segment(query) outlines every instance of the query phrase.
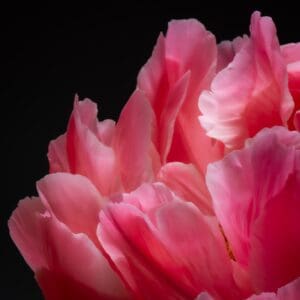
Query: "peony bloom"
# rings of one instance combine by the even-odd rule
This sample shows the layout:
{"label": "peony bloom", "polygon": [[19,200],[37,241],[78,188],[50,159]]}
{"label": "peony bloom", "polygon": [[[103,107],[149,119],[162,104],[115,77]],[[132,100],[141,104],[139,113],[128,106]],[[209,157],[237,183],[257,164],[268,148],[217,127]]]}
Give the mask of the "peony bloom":
{"label": "peony bloom", "polygon": [[82,101],[76,96],[66,133],[50,143],[48,156],[51,173],[37,182],[38,197],[22,199],[8,222],[11,236],[26,261],[33,271],[46,299],[230,299],[283,299],[292,300],[300,298],[300,227],[298,223],[300,207],[300,121],[300,44],[280,45],[277,39],[275,26],[270,18],[261,16],[256,11],[251,18],[250,35],[217,44],[213,35],[195,19],[171,21],[166,35],[160,35],[151,57],[139,73],[136,89],[123,109],[117,123],[112,120],[97,121],[97,105],[87,98]]}

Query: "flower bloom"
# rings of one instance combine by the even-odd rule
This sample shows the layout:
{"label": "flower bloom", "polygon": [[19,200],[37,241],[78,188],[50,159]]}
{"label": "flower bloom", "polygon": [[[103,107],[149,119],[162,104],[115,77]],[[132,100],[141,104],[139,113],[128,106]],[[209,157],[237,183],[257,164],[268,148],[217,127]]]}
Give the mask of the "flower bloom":
{"label": "flower bloom", "polygon": [[82,101],[76,96],[66,133],[50,143],[48,155],[50,169],[49,174],[37,182],[38,197],[22,199],[9,220],[10,235],[33,271],[46,299],[284,299],[291,300],[300,298],[300,228],[298,220],[300,215],[300,121],[300,44],[279,45],[273,20],[256,12],[251,17],[250,35],[217,44],[214,37],[202,24],[195,20],[170,21],[166,35],[160,35],[151,57],[139,73],[136,89],[123,109],[117,122],[111,120],[97,121],[97,105],[87,98]]}

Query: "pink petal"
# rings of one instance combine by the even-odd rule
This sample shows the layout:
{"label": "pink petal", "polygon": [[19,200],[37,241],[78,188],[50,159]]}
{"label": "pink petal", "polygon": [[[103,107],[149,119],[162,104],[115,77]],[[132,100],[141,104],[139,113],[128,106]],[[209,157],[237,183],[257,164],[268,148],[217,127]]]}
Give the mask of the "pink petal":
{"label": "pink petal", "polygon": [[22,255],[26,262],[31,268],[34,271],[39,270],[38,269],[47,265],[46,259],[43,253],[43,248],[39,241],[43,238],[40,226],[40,222],[45,212],[45,208],[38,197],[31,198],[28,197],[18,202],[18,207],[14,211],[8,222],[8,225],[11,237],[18,248],[21,251]]}
{"label": "pink petal", "polygon": [[297,111],[294,117],[294,125],[296,130],[300,131],[300,110],[298,111]]}
{"label": "pink petal", "polygon": [[[166,192],[161,184],[152,184],[153,194],[149,193],[150,186],[144,186],[137,190],[137,196],[133,193],[127,195],[122,203],[110,204],[100,215],[100,224],[98,230],[98,236],[105,250],[116,266],[124,280],[136,295],[141,298],[176,299],[194,298],[201,291],[207,290],[214,295],[219,294],[228,297],[235,295],[237,300],[239,293],[235,288],[231,272],[231,266],[223,238],[214,219],[204,217],[201,213],[193,204],[174,199]],[[141,205],[136,197],[140,197],[140,201],[145,202],[149,200],[149,195],[157,198],[151,200],[151,207],[140,209]],[[158,193],[163,193],[164,197],[158,197]],[[143,190],[146,192],[143,198]],[[156,201],[157,206],[153,205]],[[131,197],[136,199],[130,200]]]}
{"label": "pink petal", "polygon": [[252,283],[257,291],[274,291],[276,287],[281,286],[300,275],[300,238],[299,215],[300,205],[298,198],[300,183],[300,134],[296,132],[290,132],[281,126],[261,131],[257,136],[247,143],[247,147],[241,150],[232,152],[221,161],[210,165],[207,174],[207,184],[212,196],[215,212],[221,224],[237,262],[241,263],[250,273]]}
{"label": "pink petal", "polygon": [[295,107],[289,121],[289,128],[293,129],[295,128],[299,128],[297,122],[296,112],[300,110],[300,43],[295,44],[288,44],[281,47],[282,52],[284,58],[287,65],[289,84],[289,89],[294,99]]}
{"label": "pink petal", "polygon": [[244,37],[239,37],[235,38],[232,42],[230,41],[225,41],[221,42],[218,46],[218,50],[217,67],[216,71],[218,72],[220,71],[229,65],[232,61],[237,52],[239,52],[244,45],[248,42],[249,38],[245,35]]}
{"label": "pink petal", "polygon": [[197,165],[201,172],[205,173],[206,169],[207,163],[220,158],[223,154],[223,146],[217,143],[213,143],[211,139],[206,136],[198,121],[198,99],[202,90],[208,87],[213,77],[216,66],[216,45],[214,36],[206,30],[204,26],[194,19],[183,21],[172,21],[170,23],[166,38],[166,54],[167,68],[169,76],[173,81],[183,75],[186,71],[190,72],[189,84],[186,96],[179,113],[176,121],[173,142],[168,159],[168,161],[176,161],[191,162]]}
{"label": "pink petal", "polygon": [[85,233],[89,236],[91,240],[96,241],[96,228],[98,224],[98,215],[105,202],[103,198],[95,187],[87,178],[80,175],[76,175],[65,173],[55,173],[47,176],[36,184],[41,199],[46,208],[50,211],[74,233]]}
{"label": "pink petal", "polygon": [[174,162],[172,163],[168,163],[162,167],[157,176],[158,180],[164,183],[181,198],[187,201],[191,201],[200,209],[202,213],[209,215],[214,215],[211,202],[211,198],[206,186],[205,180],[203,177],[192,164],[185,164],[178,162]]}
{"label": "pink petal", "polygon": [[300,295],[300,278],[297,278],[297,279],[278,289],[277,294],[273,293],[263,293],[259,295],[255,295],[248,298],[246,299],[251,300],[298,300]]}
{"label": "pink petal", "polygon": [[246,138],[254,136],[261,128],[277,125],[286,125],[289,118],[293,110],[294,104],[288,89],[287,78],[286,65],[282,56],[279,44],[277,39],[275,26],[270,18],[266,17],[260,17],[260,14],[257,12],[252,15],[250,28],[251,34],[251,38],[246,42],[244,42],[240,50],[235,56],[232,62],[215,77],[211,85],[210,90],[202,93],[199,100],[199,106],[203,116],[200,116],[200,120],[208,135],[225,143],[228,148],[238,148],[242,146]]}
{"label": "pink petal", "polygon": [[113,144],[117,157],[118,165],[122,182],[126,191],[134,189],[143,182],[150,181],[154,178],[156,172],[155,168],[159,163],[158,155],[156,154],[152,143],[152,139],[154,123],[154,118],[151,107],[145,96],[141,91],[137,90],[129,100],[123,109],[116,127],[116,133]]}
{"label": "pink petal", "polygon": [[97,124],[97,135],[100,141],[104,143],[105,145],[110,146],[112,145],[113,138],[115,134],[115,121],[109,119],[105,119]]}
{"label": "pink petal", "polygon": [[70,172],[70,170],[67,153],[66,148],[66,136],[67,135],[63,134],[56,139],[50,142],[48,152],[48,157],[50,168],[50,173],[61,172]]}
{"label": "pink petal", "polygon": [[197,117],[197,106],[198,98],[202,89],[207,88],[214,74],[216,63],[216,46],[214,36],[206,30],[202,24],[194,19],[170,22],[166,37],[160,36],[154,49],[152,56],[147,63],[142,69],[138,77],[138,89],[144,91],[154,110],[158,122],[157,144],[161,157],[162,162],[169,161],[174,161],[191,162],[195,163],[201,168],[201,172],[205,173],[207,163],[219,158],[223,155],[223,148],[221,144],[217,143],[213,143],[211,139],[207,137],[204,131],[199,124]]}
{"label": "pink petal", "polygon": [[[27,199],[20,202],[19,206],[14,212],[9,221],[9,226],[12,238],[22,254],[31,267],[36,273],[39,281],[45,293],[49,293],[48,285],[53,285],[53,280],[69,282],[78,282],[78,285],[73,284],[74,289],[72,294],[77,295],[77,290],[84,286],[88,292],[89,297],[91,294],[100,296],[103,295],[109,299],[123,298],[125,295],[124,288],[104,257],[86,235],[81,233],[75,234],[70,231],[65,225],[47,213],[42,213],[40,199]],[[46,299],[53,299],[51,295],[46,294]],[[99,299],[97,298],[87,298],[90,299]],[[48,275],[52,273],[53,277]],[[52,281],[48,283],[48,279]],[[79,294],[83,292],[79,290]],[[56,279],[54,274],[57,274]]]}
{"label": "pink petal", "polygon": [[76,99],[74,105],[74,110],[70,119],[67,132],[67,150],[71,172],[73,173],[80,174],[89,178],[103,195],[107,195],[115,191],[120,189],[120,184],[118,176],[116,172],[117,168],[115,155],[113,149],[103,143],[98,139],[97,110],[96,105],[89,100],[86,100],[79,102]]}

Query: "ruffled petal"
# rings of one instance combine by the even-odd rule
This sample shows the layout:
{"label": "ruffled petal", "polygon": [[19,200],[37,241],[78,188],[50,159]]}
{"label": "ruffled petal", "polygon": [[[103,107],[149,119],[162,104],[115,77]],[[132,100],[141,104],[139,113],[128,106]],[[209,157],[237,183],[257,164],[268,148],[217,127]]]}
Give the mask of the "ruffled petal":
{"label": "ruffled petal", "polygon": [[261,17],[259,13],[255,12],[252,16],[250,29],[251,35],[250,39],[245,42],[232,61],[227,67],[217,74],[213,81],[209,90],[202,93],[199,100],[199,106],[203,116],[200,116],[200,120],[208,135],[221,141],[229,148],[238,148],[242,147],[246,138],[254,136],[259,130],[265,127],[271,127],[275,125],[286,125],[292,113],[294,107],[294,103],[288,89],[288,80],[285,62],[281,53],[280,46],[277,39],[275,26],[269,17]]}
{"label": "ruffled petal", "polygon": [[262,130],[258,135],[247,143],[246,148],[228,154],[222,161],[211,164],[208,169],[207,176],[207,184],[212,196],[215,212],[227,238],[235,259],[249,272],[251,281],[257,292],[274,291],[278,286],[282,286],[296,277],[300,275],[300,234],[299,217],[300,203],[298,199],[300,184],[300,133],[292,132],[283,127]]}

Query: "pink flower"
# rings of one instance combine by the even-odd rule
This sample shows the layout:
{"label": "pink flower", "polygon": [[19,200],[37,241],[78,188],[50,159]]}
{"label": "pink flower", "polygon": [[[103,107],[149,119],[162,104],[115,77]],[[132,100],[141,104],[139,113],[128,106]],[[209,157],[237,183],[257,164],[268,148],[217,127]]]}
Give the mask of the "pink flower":
{"label": "pink flower", "polygon": [[209,166],[207,174],[207,183],[212,196],[215,213],[229,242],[229,246],[233,254],[234,260],[244,268],[249,276],[250,283],[255,292],[273,291],[300,276],[300,230],[299,219],[300,203],[299,199],[300,187],[300,132],[290,131],[283,127],[275,127],[271,129],[264,129],[252,139],[247,142],[245,148],[228,154],[224,159]]}
{"label": "pink flower", "polygon": [[97,121],[97,105],[87,98],[81,101],[76,97],[66,133],[50,143],[48,155],[51,173],[37,183],[38,197],[22,199],[9,221],[11,237],[33,271],[46,299],[283,299],[293,300],[299,295],[300,257],[299,195],[300,189],[300,131],[300,96],[300,44],[279,45],[274,24],[270,18],[254,13],[251,20],[250,35],[217,44],[213,35],[206,30],[202,24],[193,19],[170,22],[166,36],[160,35],[151,57],[139,73],[137,87],[122,111],[118,123],[111,120]]}

